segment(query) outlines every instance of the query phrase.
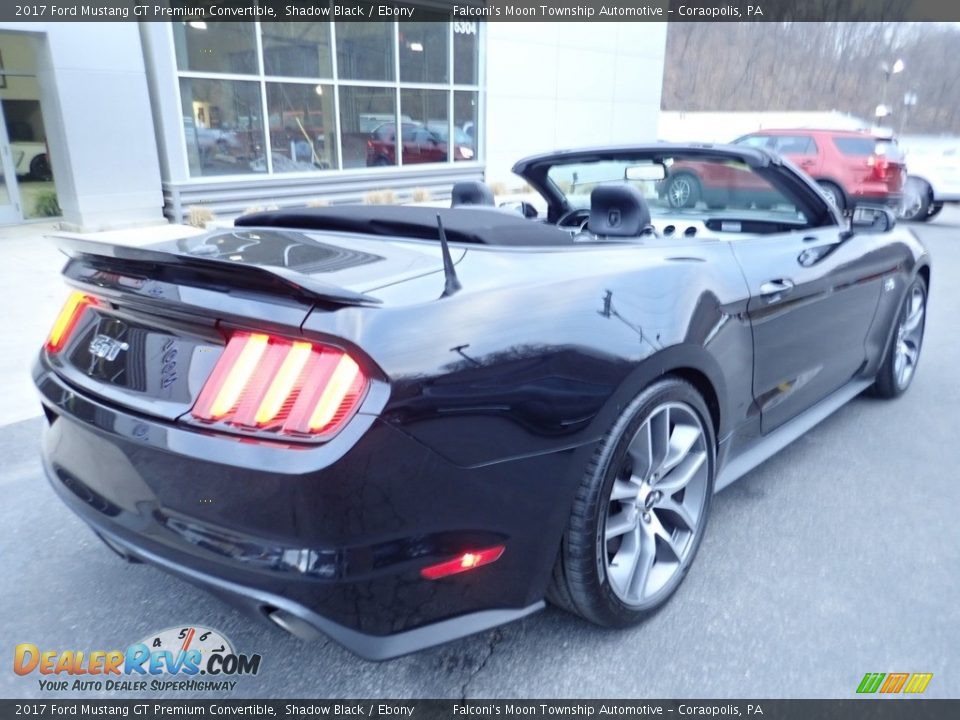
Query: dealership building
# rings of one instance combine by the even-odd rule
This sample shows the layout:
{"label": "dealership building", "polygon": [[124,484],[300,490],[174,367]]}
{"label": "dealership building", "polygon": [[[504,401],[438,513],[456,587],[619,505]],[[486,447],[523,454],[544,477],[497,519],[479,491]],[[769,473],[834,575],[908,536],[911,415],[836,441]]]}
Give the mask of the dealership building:
{"label": "dealership building", "polygon": [[480,22],[456,20],[439,9],[431,22],[34,22],[0,23],[0,160],[0,226],[60,217],[65,227],[87,231],[185,219],[192,207],[202,206],[225,218],[250,208],[359,201],[373,191],[389,191],[396,200],[445,197],[458,179],[482,179],[510,190],[522,184],[509,173],[513,161],[527,154],[566,147],[647,141],[656,138],[666,35],[665,23]]}

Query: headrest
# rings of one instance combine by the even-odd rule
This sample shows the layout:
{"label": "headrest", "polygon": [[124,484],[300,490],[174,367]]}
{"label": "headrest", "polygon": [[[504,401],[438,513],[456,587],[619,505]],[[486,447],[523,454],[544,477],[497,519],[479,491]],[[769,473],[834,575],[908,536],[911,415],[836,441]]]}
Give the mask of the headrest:
{"label": "headrest", "polygon": [[598,185],[591,193],[590,214],[588,226],[591,233],[602,236],[635,237],[640,235],[652,221],[647,203],[641,192],[633,186],[622,184]]}
{"label": "headrest", "polygon": [[454,184],[451,193],[451,207],[470,205],[495,206],[495,199],[493,193],[484,183],[477,181],[462,181]]}

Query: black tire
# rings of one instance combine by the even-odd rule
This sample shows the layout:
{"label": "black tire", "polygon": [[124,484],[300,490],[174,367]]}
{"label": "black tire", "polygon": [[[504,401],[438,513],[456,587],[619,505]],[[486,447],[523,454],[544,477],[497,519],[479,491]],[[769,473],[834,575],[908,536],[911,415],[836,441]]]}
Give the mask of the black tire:
{"label": "black tire", "polygon": [[379,156],[373,161],[373,166],[377,166],[380,167],[385,166],[389,166],[392,164],[388,158],[384,156]]}
{"label": "black tire", "polygon": [[944,203],[940,202],[935,202],[930,204],[930,207],[926,216],[925,220],[929,220],[935,217],[940,213],[943,208]]}
{"label": "black tire", "polygon": [[702,187],[698,178],[690,172],[683,172],[670,177],[664,187],[664,194],[669,207],[674,209],[693,208],[702,197]]}
{"label": "black tire", "polygon": [[899,215],[900,219],[904,221],[925,221],[930,218],[931,194],[931,189],[925,181],[915,178],[908,178],[904,191],[904,195]]}
{"label": "black tire", "polygon": [[[890,342],[872,388],[872,394],[878,397],[889,399],[899,397],[908,389],[913,380],[921,352],[926,318],[927,292],[927,284],[922,276],[917,276],[908,287],[896,317],[896,324],[892,332]],[[901,353],[901,341],[915,350],[909,373],[905,378],[901,372],[898,357]],[[919,291],[922,304],[917,331],[911,335],[908,322],[913,310],[913,301]]]}
{"label": "black tire", "polygon": [[817,181],[818,184],[831,200],[838,209],[842,212],[846,209],[846,204],[845,195],[841,188],[834,183],[829,181]]}
{"label": "black tire", "polygon": [[[554,569],[548,596],[551,602],[594,623],[609,627],[626,627],[642,621],[662,607],[679,586],[692,564],[706,528],[713,492],[716,462],[715,433],[705,401],[693,386],[682,380],[668,376],[645,389],[628,406],[607,433],[587,467],[576,496]],[[685,419],[696,418],[702,431],[702,442],[697,440],[698,456],[703,454],[698,490],[691,490],[693,482],[667,494],[667,500],[675,502],[678,495],[683,495],[679,502],[684,505],[689,491],[699,493],[690,497],[694,503],[699,502],[695,528],[685,540],[684,555],[663,584],[648,600],[643,600],[643,581],[640,590],[640,601],[627,603],[612,585],[608,572],[610,546],[608,516],[611,503],[633,503],[611,498],[614,485],[632,487],[625,477],[633,474],[634,468],[624,464],[634,462],[627,450],[640,429],[665,406],[669,406],[668,419],[680,408]],[[637,501],[637,529],[629,533],[640,533],[651,511],[649,505],[645,511]],[[655,563],[662,545],[655,539],[652,546]],[[633,585],[636,570],[632,570],[626,583],[628,587]],[[666,485],[670,485],[671,469],[661,478]],[[672,424],[666,437],[672,442],[674,437]],[[660,521],[664,516],[659,514],[654,521],[662,528]],[[643,578],[654,576],[648,569]]]}
{"label": "black tire", "polygon": [[46,154],[36,155],[31,161],[29,166],[30,172],[30,178],[39,181],[48,181],[52,179],[52,171],[50,167],[48,158]]}

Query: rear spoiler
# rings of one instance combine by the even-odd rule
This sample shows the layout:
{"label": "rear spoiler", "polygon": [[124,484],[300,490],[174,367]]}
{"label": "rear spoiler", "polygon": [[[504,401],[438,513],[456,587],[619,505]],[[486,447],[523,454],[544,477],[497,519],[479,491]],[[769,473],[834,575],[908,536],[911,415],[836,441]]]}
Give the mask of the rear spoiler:
{"label": "rear spoiler", "polygon": [[201,285],[208,283],[293,297],[311,302],[319,302],[347,306],[363,306],[381,304],[380,300],[371,296],[317,281],[313,277],[284,267],[244,264],[215,258],[100,242],[73,234],[58,234],[47,237],[69,258],[99,270],[179,283]]}

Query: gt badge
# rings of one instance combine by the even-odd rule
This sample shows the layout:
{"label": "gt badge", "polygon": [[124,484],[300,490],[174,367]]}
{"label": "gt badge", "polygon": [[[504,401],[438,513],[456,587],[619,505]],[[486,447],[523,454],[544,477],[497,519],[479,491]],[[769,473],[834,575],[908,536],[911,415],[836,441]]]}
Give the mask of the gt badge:
{"label": "gt badge", "polygon": [[90,343],[88,349],[91,354],[96,357],[111,361],[115,360],[122,351],[129,349],[129,345],[125,342],[117,340],[107,335],[101,334],[97,334]]}

